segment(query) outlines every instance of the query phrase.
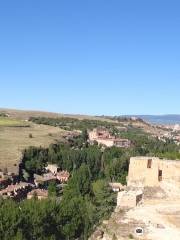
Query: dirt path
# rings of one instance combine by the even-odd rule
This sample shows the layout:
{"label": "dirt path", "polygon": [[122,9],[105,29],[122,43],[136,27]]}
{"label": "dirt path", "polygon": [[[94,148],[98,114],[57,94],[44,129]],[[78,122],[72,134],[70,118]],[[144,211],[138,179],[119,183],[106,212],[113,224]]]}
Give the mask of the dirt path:
{"label": "dirt path", "polygon": [[144,204],[129,211],[127,213],[125,217],[127,221],[129,221],[133,219],[136,221],[143,221],[146,227],[146,231],[147,233],[146,235],[147,239],[154,240],[179,240],[180,238],[180,199],[174,200],[173,201],[168,199],[164,200],[153,200],[144,202]]}

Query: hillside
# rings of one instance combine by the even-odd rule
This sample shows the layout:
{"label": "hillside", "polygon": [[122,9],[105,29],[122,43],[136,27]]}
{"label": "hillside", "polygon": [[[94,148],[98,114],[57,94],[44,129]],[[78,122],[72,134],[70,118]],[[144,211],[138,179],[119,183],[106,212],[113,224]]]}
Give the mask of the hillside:
{"label": "hillside", "polygon": [[[80,121],[80,125],[82,119],[88,120],[88,126],[92,125],[93,121],[100,126],[102,121],[104,125],[113,125],[114,127],[118,127],[131,130],[133,128],[153,135],[157,135],[164,132],[164,130],[155,127],[142,121],[137,120],[135,121],[128,119],[122,122],[104,117],[100,117],[79,115],[66,115],[56,113],[37,111],[27,111],[7,109],[0,109],[1,116],[0,119],[0,169],[6,168],[10,171],[17,172],[18,168],[18,164],[21,158],[21,154],[24,149],[30,146],[47,146],[57,140],[61,139],[63,133],[66,129],[62,131],[61,127],[56,127],[52,125],[47,125],[32,123],[27,120],[31,117],[40,117],[56,119],[63,119],[66,124],[66,119],[71,118]],[[32,133],[32,138],[28,136]],[[73,131],[72,127],[70,130]],[[124,134],[122,131],[122,135]]]}
{"label": "hillside", "polygon": [[107,118],[105,118],[94,116],[78,114],[66,114],[50,112],[43,111],[25,110],[10,109],[4,108],[0,108],[0,113],[3,113],[9,115],[9,118],[13,118],[17,119],[26,120],[30,118],[31,117],[45,117],[50,118],[67,117],[79,119],[92,119],[103,121],[103,120],[111,122],[111,120]]}
{"label": "hillside", "polygon": [[[0,169],[4,170],[6,167],[8,171],[16,173],[18,170],[18,165],[21,159],[22,151],[30,146],[37,146],[48,147],[52,143],[56,142],[56,140],[60,140],[65,132],[65,130],[63,130],[58,127],[40,124],[36,124],[28,121],[29,117],[41,117],[50,118],[69,117],[79,119],[97,119],[99,118],[89,116],[75,115],[66,115],[55,113],[50,112],[34,111],[27,111],[12,109],[8,109],[0,108],[0,115],[1,113],[0,120]],[[105,121],[110,121],[109,119]],[[29,136],[32,135],[32,137]]]}
{"label": "hillside", "polygon": [[[133,222],[124,223],[130,219],[122,216],[122,211],[113,213],[111,218],[109,218],[116,205],[116,196],[110,187],[109,182],[125,184],[128,171],[129,160],[132,155],[142,156],[157,155],[160,157],[167,157],[171,156],[175,159],[179,158],[179,148],[175,143],[159,141],[156,135],[165,133],[166,129],[149,124],[137,118],[113,118],[73,115],[62,115],[54,113],[49,113],[29,111],[7,110],[0,113],[0,169],[17,173],[20,160],[21,166],[19,176],[26,184],[34,182],[36,184],[36,177],[41,175],[41,179],[45,176],[45,183],[41,190],[45,191],[49,193],[48,201],[41,201],[38,206],[38,202],[33,198],[32,203],[31,213],[25,213],[30,200],[24,200],[28,197],[29,191],[21,198],[21,191],[17,195],[12,192],[14,199],[23,199],[20,203],[22,211],[19,211],[19,203],[15,204],[13,208],[15,213],[17,211],[20,222],[18,226],[24,237],[29,234],[27,239],[39,238],[40,234],[43,240],[46,233],[47,223],[53,232],[50,231],[48,237],[56,235],[58,237],[52,239],[88,239],[95,227],[103,221],[101,232],[108,236],[108,240],[123,236],[130,237],[134,230],[134,223],[139,225],[141,222],[145,228],[145,223],[133,216]],[[51,186],[50,182],[48,184],[48,192],[46,183],[47,180],[46,167],[49,163],[57,164],[63,174],[66,173],[70,177],[66,191],[59,188],[61,181],[55,183]],[[115,145],[97,144],[91,141],[90,135],[86,130],[95,129],[107,133],[99,135],[108,140],[112,139],[120,141],[128,140],[130,143],[127,147]],[[5,223],[4,234],[2,239],[12,239],[18,230],[14,227],[12,232],[8,232],[9,225]],[[7,205],[3,206],[1,215],[5,217],[10,208],[8,200]],[[1,190],[3,197],[7,197],[11,188]],[[34,220],[37,213],[39,225],[43,226],[39,236],[39,228]],[[26,225],[30,225],[34,232],[23,227],[22,222]],[[180,218],[177,213],[171,220],[172,222]],[[58,179],[53,172],[53,181]],[[44,212],[47,216],[46,221],[44,221]],[[35,148],[39,146],[48,147],[46,148]],[[141,210],[146,211],[149,205]],[[50,218],[51,213],[53,213],[53,219]],[[10,224],[14,226],[15,224],[10,221]],[[57,205],[54,209],[54,201]],[[157,217],[154,214],[152,220]],[[62,224],[62,228],[56,227]],[[138,216],[139,212],[133,213]],[[13,188],[17,189],[17,184]],[[95,236],[94,240],[99,239]],[[66,140],[63,139],[66,134]],[[28,150],[23,152],[24,148]],[[81,130],[83,134],[79,134]],[[59,142],[55,140],[63,140]],[[48,176],[52,175],[48,172]],[[49,144],[57,142],[52,145]]]}
{"label": "hillside", "polygon": [[17,173],[18,169],[18,164],[21,158],[22,151],[26,148],[30,146],[41,146],[46,147],[50,144],[56,141],[56,139],[60,139],[64,131],[59,128],[53,127],[52,126],[38,125],[33,123],[25,122],[21,120],[5,118],[0,118],[0,169],[7,168],[8,171]]}

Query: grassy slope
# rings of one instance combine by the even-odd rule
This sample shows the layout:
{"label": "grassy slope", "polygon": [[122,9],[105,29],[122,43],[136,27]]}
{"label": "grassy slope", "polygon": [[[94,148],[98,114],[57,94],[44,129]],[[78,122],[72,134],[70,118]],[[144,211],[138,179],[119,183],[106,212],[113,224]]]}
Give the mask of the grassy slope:
{"label": "grassy slope", "polygon": [[103,120],[110,122],[115,122],[111,120],[106,118],[99,117],[86,115],[74,114],[65,114],[49,112],[37,111],[30,111],[22,110],[8,109],[0,108],[0,112],[11,115],[10,116],[10,118],[25,120],[30,118],[31,117],[47,117],[51,118],[66,117],[81,119],[87,119],[105,121]]}
{"label": "grassy slope", "polygon": [[[15,127],[13,126],[11,121],[6,121],[7,125],[6,126],[3,122],[3,127],[1,123],[0,126],[0,169],[8,168],[8,171],[17,172],[18,168],[19,167],[15,166],[16,163],[17,166],[21,158],[21,154],[24,149],[30,146],[42,146],[46,147],[57,139],[60,139],[62,135],[63,131],[61,129],[54,127],[41,125],[31,124],[30,123],[29,127]],[[30,132],[32,134],[33,138],[29,138],[29,137]],[[18,124],[16,123],[18,122],[13,122],[14,123]]]}
{"label": "grassy slope", "polygon": [[[89,119],[93,119],[95,118],[90,116],[74,115],[65,115],[56,113],[37,111],[26,111],[11,109],[1,109],[0,107],[0,112],[2,112],[9,115],[9,117],[0,117],[0,169],[8,168],[8,171],[17,172],[18,168],[18,164],[21,158],[22,150],[30,146],[48,146],[52,143],[61,138],[63,132],[60,128],[49,126],[39,125],[27,122],[24,120],[28,120],[30,116],[36,117],[40,116],[45,117],[55,117],[55,118],[64,116],[69,117],[73,117],[81,119],[85,118]],[[29,138],[30,133],[32,134],[33,138]]]}
{"label": "grassy slope", "polygon": [[0,117],[0,126],[3,127],[1,126],[6,127],[18,127],[29,126],[29,124],[22,120],[15,119],[4,117]]}

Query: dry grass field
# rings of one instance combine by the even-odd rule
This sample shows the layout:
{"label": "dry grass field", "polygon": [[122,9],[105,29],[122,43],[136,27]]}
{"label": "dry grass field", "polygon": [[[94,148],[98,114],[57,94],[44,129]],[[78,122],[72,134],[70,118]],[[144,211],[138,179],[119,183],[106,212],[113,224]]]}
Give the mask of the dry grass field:
{"label": "dry grass field", "polygon": [[0,127],[21,127],[25,126],[23,127],[28,127],[29,125],[28,123],[22,120],[15,119],[4,117],[0,117]]}
{"label": "dry grass field", "polygon": [[97,120],[111,122],[116,122],[116,121],[105,118],[94,116],[85,115],[75,114],[65,114],[49,112],[37,111],[28,111],[24,110],[8,109],[0,108],[0,112],[2,112],[9,115],[10,118],[16,119],[27,120],[31,117],[47,117],[51,118],[66,117],[74,118],[82,120],[81,119]]}
{"label": "dry grass field", "polygon": [[[7,119],[7,123],[5,120],[1,121],[0,122],[0,169],[2,169],[6,168],[11,172],[17,172],[18,168],[18,164],[21,159],[22,153],[22,151],[26,148],[30,146],[41,146],[46,147],[57,140],[61,139],[62,135],[64,131],[58,128],[49,126],[39,125],[33,124],[28,122],[29,127],[23,127],[19,124],[22,121]],[[32,138],[29,137],[29,134],[32,134]],[[15,123],[15,125],[12,124]]]}
{"label": "dry grass field", "polygon": [[[18,165],[21,159],[22,155],[22,151],[30,146],[37,146],[48,147],[52,143],[62,138],[64,131],[59,128],[45,125],[39,125],[26,121],[31,117],[50,117],[55,118],[64,116],[67,117],[72,117],[80,119],[97,119],[96,117],[77,115],[65,115],[56,113],[37,111],[28,111],[8,109],[1,109],[0,107],[0,112],[6,113],[8,117],[0,117],[0,169],[4,169],[6,168],[11,172],[18,172]],[[29,134],[32,134],[32,138],[29,137]],[[98,120],[102,120],[101,118]]]}

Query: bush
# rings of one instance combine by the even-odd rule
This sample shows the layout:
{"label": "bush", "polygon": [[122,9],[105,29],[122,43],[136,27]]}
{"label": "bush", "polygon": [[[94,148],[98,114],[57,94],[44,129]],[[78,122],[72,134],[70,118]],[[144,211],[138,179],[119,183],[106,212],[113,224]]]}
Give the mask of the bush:
{"label": "bush", "polygon": [[129,234],[128,238],[129,236],[129,239],[134,239],[133,235],[131,234]]}

